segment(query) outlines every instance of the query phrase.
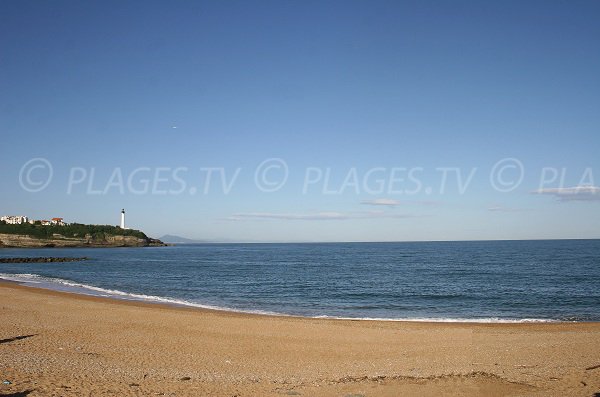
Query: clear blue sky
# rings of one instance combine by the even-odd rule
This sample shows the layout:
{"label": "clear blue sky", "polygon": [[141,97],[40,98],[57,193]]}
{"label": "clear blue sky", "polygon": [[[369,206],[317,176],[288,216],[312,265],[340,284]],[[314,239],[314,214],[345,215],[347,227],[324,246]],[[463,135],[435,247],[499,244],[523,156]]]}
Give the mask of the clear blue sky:
{"label": "clear blue sky", "polygon": [[[596,1],[454,2],[345,1],[83,2],[3,1],[0,5],[0,116],[1,156],[0,213],[43,218],[61,216],[71,222],[117,224],[121,207],[127,210],[128,224],[157,237],[167,233],[200,239],[226,241],[353,241],[563,238],[600,238],[600,3]],[[288,180],[275,192],[262,192],[255,183],[256,166],[273,157],[283,160],[288,168]],[[497,191],[489,177],[496,163],[507,158],[523,165],[521,182],[518,168],[507,168],[500,178],[506,191]],[[453,170],[441,192],[442,168],[458,167],[464,180],[477,168],[464,192],[460,193]],[[217,170],[208,189],[204,167],[220,167],[228,181],[240,170],[229,192],[223,192]],[[52,166],[52,180],[38,192],[48,170],[23,168],[34,158],[45,158]],[[413,170],[414,182],[395,182],[391,192],[389,180],[394,168]],[[274,184],[284,175],[282,169],[268,168],[264,180]],[[563,181],[551,179],[544,166],[566,173]],[[383,190],[374,189],[378,177],[387,179]],[[157,187],[144,192],[144,178]],[[38,185],[23,188],[23,178]],[[351,183],[355,175],[360,179],[358,188]],[[328,187],[323,185],[329,167]]]}

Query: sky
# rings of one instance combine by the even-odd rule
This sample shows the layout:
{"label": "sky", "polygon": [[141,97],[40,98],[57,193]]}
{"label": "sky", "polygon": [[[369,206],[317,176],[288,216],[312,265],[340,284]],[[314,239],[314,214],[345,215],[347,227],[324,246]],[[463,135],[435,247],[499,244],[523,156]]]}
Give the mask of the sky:
{"label": "sky", "polygon": [[4,1],[0,3],[0,215],[26,215],[37,220],[60,216],[71,222],[118,225],[121,207],[126,209],[128,227],[139,229],[156,238],[168,233],[205,241],[284,242],[600,238],[600,4],[596,1],[211,1],[114,1],[80,2]]}

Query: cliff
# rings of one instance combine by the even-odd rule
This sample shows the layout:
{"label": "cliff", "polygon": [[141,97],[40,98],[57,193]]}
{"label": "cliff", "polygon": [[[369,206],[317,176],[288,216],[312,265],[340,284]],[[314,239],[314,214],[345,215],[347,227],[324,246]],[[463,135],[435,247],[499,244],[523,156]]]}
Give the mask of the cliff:
{"label": "cliff", "polygon": [[115,235],[105,234],[100,238],[87,234],[83,237],[66,237],[59,234],[55,234],[50,238],[46,238],[32,237],[28,235],[0,233],[0,247],[25,248],[60,247],[137,247],[160,246],[165,246],[166,244],[159,240],[146,237]]}

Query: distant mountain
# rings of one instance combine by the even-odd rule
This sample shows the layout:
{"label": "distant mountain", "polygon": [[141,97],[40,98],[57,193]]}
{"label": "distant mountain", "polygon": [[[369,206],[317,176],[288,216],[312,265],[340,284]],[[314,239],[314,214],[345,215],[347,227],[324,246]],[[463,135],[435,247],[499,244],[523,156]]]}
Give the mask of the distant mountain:
{"label": "distant mountain", "polygon": [[202,240],[196,240],[174,235],[170,235],[168,234],[163,236],[158,240],[160,240],[165,243],[172,244],[190,244],[205,243],[208,241]]}

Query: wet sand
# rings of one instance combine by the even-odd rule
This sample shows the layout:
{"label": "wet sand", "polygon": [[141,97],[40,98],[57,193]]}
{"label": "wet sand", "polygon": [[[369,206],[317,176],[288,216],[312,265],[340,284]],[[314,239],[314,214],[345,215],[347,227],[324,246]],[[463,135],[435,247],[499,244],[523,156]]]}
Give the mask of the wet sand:
{"label": "wet sand", "polygon": [[37,289],[0,281],[0,382],[6,380],[11,384],[0,383],[0,396],[205,396],[420,396],[593,396],[600,391],[600,323],[475,324],[471,323],[433,323],[333,320],[253,315],[114,300]]}

